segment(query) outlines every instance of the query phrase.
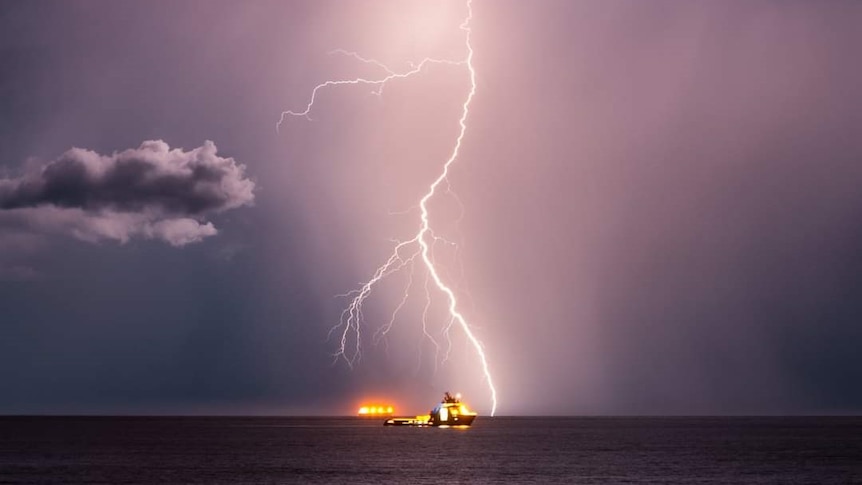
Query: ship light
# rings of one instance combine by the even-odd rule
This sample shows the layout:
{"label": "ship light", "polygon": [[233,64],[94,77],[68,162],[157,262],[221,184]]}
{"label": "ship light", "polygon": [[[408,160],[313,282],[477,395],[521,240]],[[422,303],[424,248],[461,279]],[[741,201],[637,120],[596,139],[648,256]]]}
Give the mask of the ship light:
{"label": "ship light", "polygon": [[357,414],[361,416],[379,416],[390,415],[394,413],[394,407],[390,405],[379,404],[367,405],[363,405],[358,409]]}

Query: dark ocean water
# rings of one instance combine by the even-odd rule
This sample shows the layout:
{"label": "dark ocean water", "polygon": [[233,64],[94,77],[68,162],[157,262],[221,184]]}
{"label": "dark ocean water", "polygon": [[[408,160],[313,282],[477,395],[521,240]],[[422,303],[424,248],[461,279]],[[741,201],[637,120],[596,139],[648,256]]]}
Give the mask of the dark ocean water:
{"label": "dark ocean water", "polygon": [[862,417],[770,418],[479,418],[471,429],[395,428],[356,418],[114,417],[0,417],[0,483],[85,483],[89,484],[218,483],[576,483],[839,484],[862,483]]}

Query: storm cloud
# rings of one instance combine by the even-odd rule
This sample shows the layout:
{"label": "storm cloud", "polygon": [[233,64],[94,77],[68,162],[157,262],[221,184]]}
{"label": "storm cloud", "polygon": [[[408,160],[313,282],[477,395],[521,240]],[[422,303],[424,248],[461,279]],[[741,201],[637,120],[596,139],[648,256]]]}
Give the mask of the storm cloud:
{"label": "storm cloud", "polygon": [[107,156],[85,149],[73,148],[49,163],[32,168],[20,177],[0,179],[0,227],[27,232],[69,235],[82,240],[96,242],[106,239],[125,242],[134,237],[162,240],[174,246],[182,246],[216,234],[218,230],[206,218],[213,214],[251,204],[254,199],[254,182],[246,177],[244,166],[233,159],[218,156],[215,143],[208,141],[193,150],[172,149],[163,140],[148,140],[135,149],[129,149]]}

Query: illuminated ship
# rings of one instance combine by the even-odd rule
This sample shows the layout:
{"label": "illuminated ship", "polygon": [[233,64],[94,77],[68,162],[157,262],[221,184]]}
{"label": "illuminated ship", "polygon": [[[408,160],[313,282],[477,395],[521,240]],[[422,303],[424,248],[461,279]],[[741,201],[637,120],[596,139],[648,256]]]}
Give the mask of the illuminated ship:
{"label": "illuminated ship", "polygon": [[460,400],[460,394],[456,394],[454,397],[448,392],[446,392],[442,401],[433,408],[428,415],[422,415],[411,418],[404,417],[387,419],[383,424],[389,426],[417,426],[454,427],[466,427],[470,426],[476,417],[477,413],[469,410],[467,406]]}

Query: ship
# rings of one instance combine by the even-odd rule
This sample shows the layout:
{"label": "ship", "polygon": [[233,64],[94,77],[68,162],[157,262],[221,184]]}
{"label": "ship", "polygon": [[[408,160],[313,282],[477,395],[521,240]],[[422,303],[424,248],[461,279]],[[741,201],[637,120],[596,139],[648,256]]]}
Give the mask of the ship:
{"label": "ship", "polygon": [[453,396],[448,392],[446,392],[441,402],[436,405],[427,415],[421,415],[413,417],[394,417],[384,421],[384,426],[447,427],[468,427],[472,424],[478,413],[469,410],[465,403],[462,403],[460,393]]}

